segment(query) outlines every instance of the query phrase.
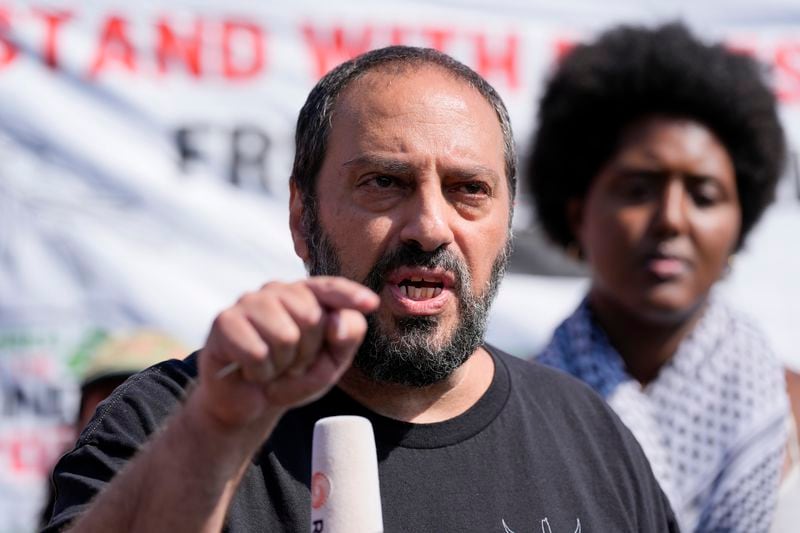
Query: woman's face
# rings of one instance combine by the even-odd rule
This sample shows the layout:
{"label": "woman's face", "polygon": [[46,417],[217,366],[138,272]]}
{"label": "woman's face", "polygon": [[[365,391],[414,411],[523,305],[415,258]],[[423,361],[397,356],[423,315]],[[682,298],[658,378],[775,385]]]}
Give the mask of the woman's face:
{"label": "woman's face", "polygon": [[722,275],[739,236],[741,216],[733,164],[726,150],[713,133],[700,123],[687,119],[652,116],[632,124],[624,133],[618,150],[594,179],[585,197],[569,205],[570,219],[592,273],[591,299],[596,308],[611,307],[629,312],[651,321],[677,321],[689,318],[701,307],[711,287]]}

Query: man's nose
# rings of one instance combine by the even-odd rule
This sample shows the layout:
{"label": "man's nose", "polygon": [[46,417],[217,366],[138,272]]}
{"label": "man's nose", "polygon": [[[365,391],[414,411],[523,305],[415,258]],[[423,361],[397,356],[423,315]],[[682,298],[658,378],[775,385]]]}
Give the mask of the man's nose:
{"label": "man's nose", "polygon": [[452,242],[454,237],[451,225],[452,207],[447,200],[438,184],[431,183],[420,187],[416,190],[411,202],[407,203],[404,224],[400,236],[402,241],[408,243],[414,243],[424,251],[433,251]]}
{"label": "man's nose", "polygon": [[654,223],[659,232],[667,235],[684,233],[687,229],[689,212],[688,214],[689,204],[688,193],[681,179],[669,179],[660,194],[656,208]]}

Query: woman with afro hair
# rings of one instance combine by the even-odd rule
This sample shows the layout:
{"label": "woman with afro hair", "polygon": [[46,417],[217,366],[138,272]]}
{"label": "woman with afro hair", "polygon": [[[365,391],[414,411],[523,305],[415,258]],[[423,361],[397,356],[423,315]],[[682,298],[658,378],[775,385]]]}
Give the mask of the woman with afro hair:
{"label": "woman with afro hair", "polygon": [[607,31],[591,44],[577,46],[565,56],[547,84],[539,109],[538,127],[528,165],[529,183],[540,223],[550,239],[587,264],[591,280],[589,292],[574,313],[561,324],[538,360],[579,377],[604,397],[639,440],[685,531],[767,532],[776,500],[785,448],[788,407],[782,369],[758,328],[712,293],[713,286],[724,276],[734,255],[773,198],[776,183],[782,171],[786,147],[773,96],[756,61],[718,45],[702,44],[682,24],[673,23],[654,28],[623,26]]}

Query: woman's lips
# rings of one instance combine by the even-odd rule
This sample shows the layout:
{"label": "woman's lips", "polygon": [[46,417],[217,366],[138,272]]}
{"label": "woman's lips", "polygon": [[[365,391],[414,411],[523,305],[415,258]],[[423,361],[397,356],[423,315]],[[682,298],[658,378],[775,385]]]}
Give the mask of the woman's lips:
{"label": "woman's lips", "polygon": [[688,263],[682,258],[667,256],[651,256],[646,261],[646,267],[648,272],[660,279],[667,280],[673,279],[682,275],[688,271]]}

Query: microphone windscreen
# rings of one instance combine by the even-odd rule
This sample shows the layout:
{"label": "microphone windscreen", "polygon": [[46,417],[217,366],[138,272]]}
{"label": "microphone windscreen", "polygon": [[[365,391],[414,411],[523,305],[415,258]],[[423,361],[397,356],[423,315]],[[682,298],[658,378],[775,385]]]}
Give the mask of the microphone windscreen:
{"label": "microphone windscreen", "polygon": [[313,435],[311,481],[311,533],[383,533],[383,525],[376,449],[372,425],[366,418],[355,416],[335,416],[321,419],[316,422]]}

